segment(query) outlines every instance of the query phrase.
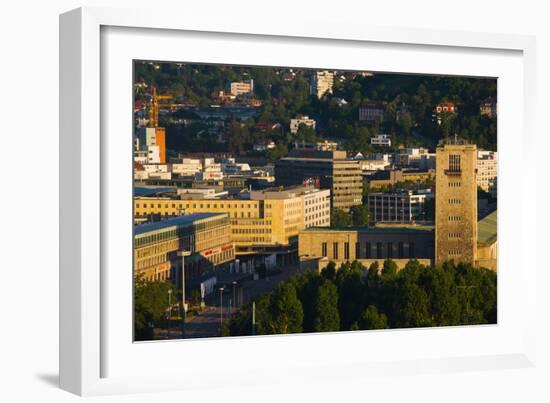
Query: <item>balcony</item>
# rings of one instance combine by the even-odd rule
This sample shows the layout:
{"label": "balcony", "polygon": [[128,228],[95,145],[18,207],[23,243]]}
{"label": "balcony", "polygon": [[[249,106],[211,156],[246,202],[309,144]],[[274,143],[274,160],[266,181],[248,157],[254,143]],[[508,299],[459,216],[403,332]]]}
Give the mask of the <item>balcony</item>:
{"label": "balcony", "polygon": [[444,169],[444,174],[450,176],[460,176],[461,174],[461,170],[454,170],[446,169],[445,171]]}

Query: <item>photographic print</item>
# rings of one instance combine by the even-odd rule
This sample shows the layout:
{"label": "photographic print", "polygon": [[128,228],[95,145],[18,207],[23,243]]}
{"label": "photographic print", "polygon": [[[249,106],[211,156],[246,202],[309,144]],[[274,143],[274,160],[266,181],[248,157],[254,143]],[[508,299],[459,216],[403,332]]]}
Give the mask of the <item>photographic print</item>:
{"label": "photographic print", "polygon": [[492,78],[281,67],[244,66],[134,60],[133,70],[133,177],[134,245],[133,255],[134,337],[135,341],[496,324],[497,320],[497,78]]}

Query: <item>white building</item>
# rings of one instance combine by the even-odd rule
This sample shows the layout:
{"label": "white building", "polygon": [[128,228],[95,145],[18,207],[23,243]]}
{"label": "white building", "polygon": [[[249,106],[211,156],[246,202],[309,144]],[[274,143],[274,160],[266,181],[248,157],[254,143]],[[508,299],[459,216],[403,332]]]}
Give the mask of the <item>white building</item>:
{"label": "white building", "polygon": [[478,150],[477,169],[477,186],[490,193],[495,198],[497,194],[497,184],[498,162],[498,154],[494,151],[490,151]]}
{"label": "white building", "polygon": [[254,151],[262,152],[265,151],[272,149],[273,149],[277,146],[276,145],[273,141],[264,141],[266,142],[255,143],[253,147]]}
{"label": "white building", "polygon": [[220,163],[221,170],[224,175],[239,175],[252,174],[252,171],[248,163],[237,163],[235,158],[227,158]]}
{"label": "white building", "polygon": [[308,188],[308,190],[303,193],[303,206],[304,210],[303,214],[304,220],[304,228],[330,226],[330,189],[322,189]]}
{"label": "white building", "polygon": [[313,119],[311,119],[307,116],[299,116],[290,120],[290,132],[295,135],[298,131],[300,124],[303,124],[314,129],[316,128],[316,121]]}
{"label": "white building", "polygon": [[391,136],[387,134],[377,134],[371,138],[371,145],[387,146],[391,146]]}
{"label": "white building", "polygon": [[369,160],[364,160],[360,163],[362,171],[370,171],[385,170],[390,164],[390,162],[386,160],[381,159],[379,160],[375,160],[367,159]]}
{"label": "white building", "polygon": [[320,100],[326,93],[332,93],[332,89],[334,82],[334,73],[327,71],[320,71],[313,73],[310,85],[310,94],[317,96]]}
{"label": "white building", "polygon": [[160,164],[160,147],[157,145],[149,145],[147,146],[143,146],[138,150],[134,150],[134,161],[143,164]]}
{"label": "white building", "polygon": [[217,199],[227,197],[229,193],[226,191],[219,191],[215,188],[178,188],[177,191],[178,196],[182,199],[191,199],[195,198],[200,199]]}
{"label": "white building", "polygon": [[403,148],[396,153],[394,161],[397,166],[402,167],[411,167],[420,169],[424,170],[431,169],[435,169],[435,153],[430,153],[428,149],[422,148]]}
{"label": "white building", "polygon": [[200,159],[183,158],[181,163],[172,163],[172,172],[180,175],[181,176],[194,176],[198,172],[202,171],[202,164]]}
{"label": "white building", "polygon": [[269,200],[278,199],[284,199],[289,208],[302,209],[302,214],[295,217],[301,217],[301,220],[293,222],[288,222],[288,226],[293,225],[300,229],[318,226],[330,226],[330,189],[319,189],[312,186],[295,186],[287,188],[271,188],[263,190],[254,190],[250,192],[249,196],[251,200],[265,200],[267,204]]}

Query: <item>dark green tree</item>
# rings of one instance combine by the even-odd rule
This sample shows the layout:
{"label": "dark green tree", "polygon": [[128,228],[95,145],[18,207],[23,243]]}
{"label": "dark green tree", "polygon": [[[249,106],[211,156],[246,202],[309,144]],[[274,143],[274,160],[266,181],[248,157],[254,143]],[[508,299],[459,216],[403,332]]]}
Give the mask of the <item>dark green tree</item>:
{"label": "dark green tree", "polygon": [[171,291],[171,300],[172,304],[177,304],[177,291],[170,281],[163,282],[157,281],[150,282],[145,280],[139,276],[135,281],[134,296],[134,318],[135,340],[151,340],[153,337],[153,328],[159,325],[161,321],[167,317],[169,305],[169,294]]}
{"label": "dark green tree", "polygon": [[297,296],[296,288],[291,282],[285,282],[279,284],[273,294],[270,308],[272,317],[270,327],[270,334],[277,334],[298,333],[303,331],[303,308],[301,303]]}
{"label": "dark green tree", "polygon": [[340,330],[340,318],[338,310],[338,291],[336,286],[330,281],[324,281],[318,288],[315,313],[314,330],[317,332],[336,331]]}
{"label": "dark green tree", "polygon": [[333,208],[331,211],[331,226],[348,226],[352,225],[352,222],[350,214],[349,214],[343,210],[338,208]]}
{"label": "dark green tree", "polygon": [[369,330],[372,329],[384,329],[388,328],[388,323],[386,315],[382,313],[379,313],[377,308],[373,305],[369,305],[365,310],[362,315],[361,320],[361,329]]}

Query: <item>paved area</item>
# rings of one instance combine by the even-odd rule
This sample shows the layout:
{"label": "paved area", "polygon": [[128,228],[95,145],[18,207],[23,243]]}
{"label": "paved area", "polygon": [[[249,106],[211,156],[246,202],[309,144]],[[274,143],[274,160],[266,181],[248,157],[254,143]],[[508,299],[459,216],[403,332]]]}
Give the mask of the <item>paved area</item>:
{"label": "paved area", "polygon": [[[231,274],[225,273],[218,283],[218,287],[222,284],[226,284],[226,291],[222,294],[223,312],[221,312],[220,305],[220,293],[216,292],[210,295],[205,301],[206,305],[204,311],[187,320],[185,324],[185,334],[184,338],[194,338],[217,337],[220,335],[220,313],[222,313],[222,319],[224,320],[228,318],[231,303],[231,310],[233,311],[246,304],[263,294],[273,291],[280,282],[287,280],[294,275],[302,271],[298,265],[294,265],[287,267],[280,272],[257,280],[253,280],[250,275],[246,275],[235,273]],[[159,339],[166,338],[180,339],[182,336],[181,328],[173,328],[170,332],[159,330],[156,334]],[[232,281],[240,282],[233,293]],[[233,307],[235,298],[237,307]]]}

